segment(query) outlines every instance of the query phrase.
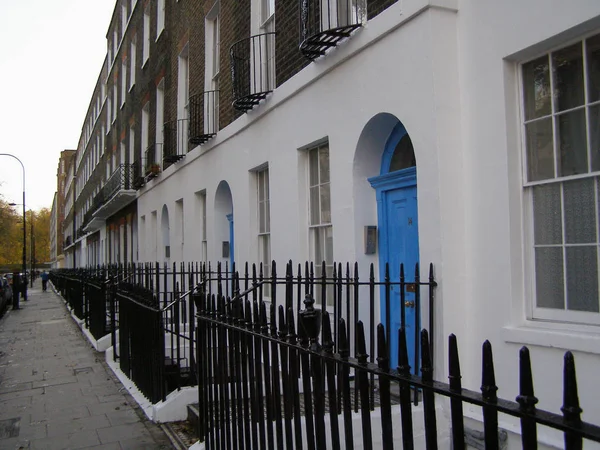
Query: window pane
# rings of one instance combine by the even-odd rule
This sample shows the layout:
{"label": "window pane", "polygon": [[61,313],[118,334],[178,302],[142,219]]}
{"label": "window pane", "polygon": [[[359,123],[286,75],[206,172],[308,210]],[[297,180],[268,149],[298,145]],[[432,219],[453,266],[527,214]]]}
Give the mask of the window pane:
{"label": "window pane", "polygon": [[310,186],[314,186],[318,184],[318,150],[314,149],[309,152],[309,182]]}
{"label": "window pane", "polygon": [[331,223],[331,214],[330,193],[329,184],[325,184],[320,187],[321,209],[321,223]]}
{"label": "window pane", "polygon": [[551,113],[551,96],[549,70],[549,61],[547,56],[543,57],[523,65],[523,76],[525,112],[525,119],[529,120],[547,115]]}
{"label": "window pane", "polygon": [[320,223],[319,208],[319,186],[315,187],[310,187],[310,225],[317,225]]}
{"label": "window pane", "polygon": [[586,246],[582,247],[569,247],[566,249],[567,287],[567,309],[572,310],[595,312],[599,312],[598,293],[598,284],[597,251],[595,246]]}
{"label": "window pane", "polygon": [[266,219],[265,228],[265,232],[270,232],[270,201],[267,200],[265,203],[265,208],[266,212],[265,213]]}
{"label": "window pane", "polygon": [[588,86],[588,101],[591,102],[600,100],[600,35],[596,35],[586,41],[587,51]]}
{"label": "window pane", "polygon": [[557,121],[557,140],[560,155],[558,172],[560,176],[565,176],[586,173],[588,172],[586,135],[585,122],[585,111],[582,109],[558,116]]}
{"label": "window pane", "polygon": [[325,239],[325,260],[328,266],[329,265],[333,264],[333,238],[332,227],[327,227],[323,229],[325,236],[324,241]]}
{"label": "window pane", "polygon": [[563,258],[562,247],[535,248],[535,255],[537,303],[537,307],[561,309],[564,309],[563,276]]}
{"label": "window pane", "polygon": [[556,98],[556,110],[561,111],[582,105],[584,101],[583,74],[582,43],[576,44],[553,53],[554,85],[554,90]]}
{"label": "window pane", "polygon": [[536,245],[562,244],[562,216],[561,203],[560,184],[555,183],[547,185],[533,187],[534,232],[534,241]]}
{"label": "window pane", "polygon": [[322,237],[321,232],[321,228],[315,228],[313,230],[314,244],[313,242],[314,248],[314,262],[316,266],[320,266],[324,260],[323,247]]}
{"label": "window pane", "polygon": [[590,107],[588,111],[589,120],[589,124],[588,128],[590,137],[590,147],[591,157],[592,171],[600,171],[600,105],[595,105],[597,106]]}
{"label": "window pane", "polygon": [[268,169],[264,171],[263,170],[264,178],[264,188],[265,198],[268,202],[269,198],[269,173]]}
{"label": "window pane", "polygon": [[564,183],[564,200],[565,222],[565,241],[568,243],[596,243],[596,216],[594,186],[594,179],[589,178],[582,180],[578,180]]}
{"label": "window pane", "polygon": [[259,233],[263,233],[266,231],[265,228],[266,217],[265,216],[265,204],[266,203],[263,202],[259,203]]}
{"label": "window pane", "polygon": [[262,171],[257,173],[258,194],[258,198],[259,202],[261,202],[265,200],[264,179],[264,171]]}
{"label": "window pane", "polygon": [[319,164],[320,174],[319,183],[325,183],[329,182],[330,178],[329,157],[329,151],[328,147],[321,147],[319,150]]}
{"label": "window pane", "polygon": [[554,178],[554,159],[552,129],[552,123],[550,118],[530,123],[526,125],[527,144],[527,153],[528,181],[533,181]]}

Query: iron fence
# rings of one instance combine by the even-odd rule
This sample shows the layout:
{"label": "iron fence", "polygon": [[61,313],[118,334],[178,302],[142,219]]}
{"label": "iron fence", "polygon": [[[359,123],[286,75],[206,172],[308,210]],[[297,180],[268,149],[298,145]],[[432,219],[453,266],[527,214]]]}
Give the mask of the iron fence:
{"label": "iron fence", "polygon": [[110,200],[116,193],[122,190],[128,190],[133,189],[134,172],[134,168],[133,164],[120,164],[107,181],[101,191],[104,199],[106,201]]}
{"label": "iron fence", "polygon": [[[284,276],[279,276],[274,261],[267,275],[260,266],[246,264],[240,272],[235,266],[202,264],[133,264],[96,270],[97,278],[107,280],[107,297],[112,298],[113,330],[119,329],[118,357],[121,369],[153,403],[165,399],[168,393],[185,385],[198,385],[199,435],[208,448],[372,448],[376,443],[384,448],[437,448],[439,436],[437,402],[446,401],[450,408],[450,438],[454,449],[465,448],[464,405],[482,408],[484,448],[499,449],[499,414],[511,416],[520,421],[522,448],[536,448],[538,427],[545,426],[564,433],[565,449],[581,449],[583,440],[600,442],[600,427],[581,421],[573,354],[565,353],[562,415],[536,409],[529,352],[525,346],[520,351],[520,392],[515,402],[498,398],[491,344],[486,341],[482,348],[482,392],[462,389],[457,339],[453,334],[448,340],[449,383],[434,380],[432,332],[435,328],[434,307],[436,282],[431,264],[427,278],[421,279],[419,265],[409,281],[401,265],[399,279],[392,280],[386,267],[381,281],[376,281],[372,265],[367,276],[360,278],[357,264],[335,264],[331,276],[308,263],[296,265],[288,261]],[[52,280],[75,311],[81,297],[90,321],[96,316],[86,304],[94,295],[80,295],[84,277],[90,285],[90,273],[64,271],[51,273]],[[411,349],[405,306],[412,301],[427,314],[427,328],[416,315],[417,339]],[[391,319],[392,292],[400,291],[399,327]],[[414,419],[423,414],[422,426]]]}
{"label": "iron fence", "polygon": [[189,120],[186,118],[184,119],[177,119],[165,123],[163,128],[164,144],[163,148],[164,152],[163,157],[163,164],[165,164],[165,168],[169,165],[182,159],[188,151]]}
{"label": "iron fence", "polygon": [[275,32],[255,35],[236,42],[230,47],[230,53],[233,87],[233,107],[244,112],[251,109],[275,89]]}
{"label": "iron fence", "polygon": [[301,17],[300,26],[300,51],[311,60],[323,55],[330,49],[338,45],[340,41],[346,38],[366,21],[367,15],[367,0],[299,0]]}
{"label": "iron fence", "polygon": [[189,106],[190,113],[189,132],[189,142],[193,145],[200,145],[206,142],[211,138],[215,136],[219,128],[218,124],[219,114],[219,90],[212,90],[190,97]]}
{"label": "iron fence", "polygon": [[[338,342],[331,330],[329,312],[314,308],[314,299],[309,295],[304,298],[305,308],[300,312],[297,329],[294,309],[271,304],[269,310],[265,302],[249,301],[201,291],[195,298],[198,305],[198,318],[199,432],[200,439],[208,449],[227,448],[355,448],[372,449],[376,440],[384,450],[422,448],[437,449],[439,440],[436,407],[436,395],[450,402],[452,449],[465,449],[464,403],[482,408],[485,449],[499,449],[499,413],[520,419],[522,447],[526,449],[537,449],[537,426],[542,425],[563,432],[565,449],[581,449],[584,438],[600,443],[600,427],[582,421],[577,391],[574,359],[570,352],[565,353],[562,415],[536,409],[529,352],[525,346],[520,351],[520,392],[515,402],[498,398],[491,344],[487,341],[483,344],[481,393],[462,388],[457,340],[453,334],[449,338],[449,384],[434,381],[429,333],[423,329],[420,334],[421,375],[411,374],[404,328],[398,329],[398,365],[395,371],[390,366],[388,334],[382,324],[377,325],[377,364],[369,362],[364,324],[360,320],[356,322],[357,344],[352,358],[344,319],[340,318]],[[420,391],[423,399],[423,427],[413,424],[414,409],[411,400],[413,391]],[[380,394],[377,415],[373,414],[370,393],[375,384]],[[352,413],[353,404],[359,405],[360,421],[355,423]],[[393,391],[397,393],[399,407],[392,409]],[[358,396],[352,397],[352,381],[359,389]],[[353,381],[351,371],[357,374]]]}

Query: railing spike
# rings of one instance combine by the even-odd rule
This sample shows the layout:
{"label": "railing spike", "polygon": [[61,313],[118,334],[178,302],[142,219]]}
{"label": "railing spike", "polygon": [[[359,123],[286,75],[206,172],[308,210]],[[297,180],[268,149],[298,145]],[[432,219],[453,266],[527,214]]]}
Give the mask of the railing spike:
{"label": "railing spike", "polygon": [[397,369],[400,374],[405,375],[410,375],[410,369],[407,346],[405,330],[404,327],[400,327],[398,331],[398,365]]}
{"label": "railing spike", "polygon": [[[580,406],[578,394],[576,374],[574,358],[573,354],[569,350],[564,354],[563,397],[563,405],[561,408],[565,422],[571,426],[579,426],[581,423],[581,416],[582,410]],[[582,437],[576,433],[567,431],[564,433],[565,449],[570,450],[580,450],[582,447]]]}
{"label": "railing spike", "polygon": [[323,311],[322,316],[323,338],[323,344],[322,342],[324,352],[329,353],[329,354],[333,353],[334,343],[332,338],[332,334],[329,314],[327,311]]}
{"label": "railing spike", "polygon": [[492,349],[491,343],[487,340],[483,343],[482,350],[482,382],[481,389],[484,399],[490,401],[494,401],[498,398],[496,394],[498,389],[496,385]]}
{"label": "railing spike", "polygon": [[366,365],[368,361],[368,356],[366,349],[366,342],[364,329],[364,325],[362,321],[358,321],[356,324],[356,341],[357,339],[356,357],[359,364]]}
{"label": "railing spike", "polygon": [[385,327],[381,323],[377,325],[377,361],[380,368],[385,371],[389,370],[390,361],[388,357],[388,351],[386,339]]}
{"label": "railing spike", "polygon": [[343,359],[347,359],[350,355],[350,350],[346,332],[345,320],[341,317],[339,320],[339,336],[338,353]]}
{"label": "railing spike", "polygon": [[431,358],[429,342],[429,335],[427,330],[423,329],[421,332],[421,365],[422,379],[425,381],[433,381],[433,366]]}

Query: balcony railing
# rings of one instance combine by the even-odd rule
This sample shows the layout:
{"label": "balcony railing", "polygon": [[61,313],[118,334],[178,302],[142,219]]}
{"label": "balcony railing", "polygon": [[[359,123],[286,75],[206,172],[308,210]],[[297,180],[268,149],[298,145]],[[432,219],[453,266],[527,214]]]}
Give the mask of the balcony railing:
{"label": "balcony railing", "polygon": [[102,190],[104,193],[107,200],[111,199],[119,190],[132,190],[133,172],[133,165],[129,164],[120,164],[107,181]]}
{"label": "balcony railing", "polygon": [[164,152],[163,157],[163,162],[167,168],[167,166],[178,161],[184,157],[188,149],[188,137],[189,119],[177,119],[165,123],[163,128],[164,138],[164,144],[163,148]]}
{"label": "balcony railing", "polygon": [[233,96],[233,105],[237,110],[249,111],[275,89],[275,33],[264,33],[241,40],[233,44],[230,49],[230,54],[232,70]]}
{"label": "balcony railing", "polygon": [[133,201],[136,195],[134,188],[133,179],[134,169],[132,164],[121,164],[116,169],[92,201],[92,206],[84,216],[84,224],[81,228],[86,232],[93,231],[101,227],[106,219],[125,206]]}
{"label": "balcony railing", "polygon": [[142,161],[144,172],[145,180],[148,181],[158,175],[162,169],[161,153],[162,153],[163,144],[159,143],[150,145],[145,151],[144,157]]}
{"label": "balcony railing", "polygon": [[340,41],[350,36],[353,31],[362,26],[367,16],[367,0],[298,0],[300,4],[301,16],[301,22],[300,51],[308,58],[312,60],[323,55],[331,48],[337,46]]}
{"label": "balcony railing", "polygon": [[207,91],[200,94],[190,97],[189,104],[190,117],[189,128],[189,142],[193,145],[201,145],[216,135],[218,131],[219,99],[219,90]]}
{"label": "balcony railing", "polygon": [[145,165],[143,160],[138,159],[133,162],[133,189],[139,190],[145,183],[145,179],[144,175]]}

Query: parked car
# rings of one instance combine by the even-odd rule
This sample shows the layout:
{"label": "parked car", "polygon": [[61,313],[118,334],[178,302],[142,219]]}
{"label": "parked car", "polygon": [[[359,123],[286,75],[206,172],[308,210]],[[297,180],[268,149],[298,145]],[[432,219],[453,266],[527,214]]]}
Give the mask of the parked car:
{"label": "parked car", "polygon": [[0,276],[0,314],[3,314],[9,304],[12,304],[12,288],[10,283],[6,276]]}

